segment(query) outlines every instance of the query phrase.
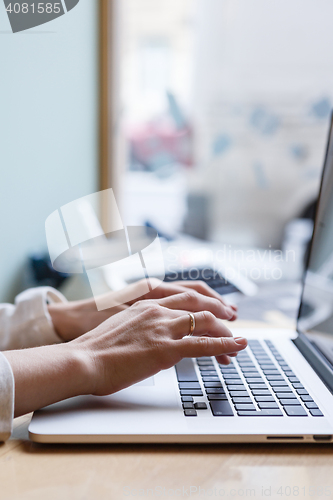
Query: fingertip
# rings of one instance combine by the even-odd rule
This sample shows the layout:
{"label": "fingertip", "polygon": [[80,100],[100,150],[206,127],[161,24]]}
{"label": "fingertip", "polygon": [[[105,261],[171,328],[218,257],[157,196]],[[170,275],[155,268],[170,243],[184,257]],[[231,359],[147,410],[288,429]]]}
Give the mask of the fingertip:
{"label": "fingertip", "polygon": [[242,337],[238,337],[234,338],[235,343],[238,345],[244,347],[242,348],[246,348],[248,344],[247,339]]}

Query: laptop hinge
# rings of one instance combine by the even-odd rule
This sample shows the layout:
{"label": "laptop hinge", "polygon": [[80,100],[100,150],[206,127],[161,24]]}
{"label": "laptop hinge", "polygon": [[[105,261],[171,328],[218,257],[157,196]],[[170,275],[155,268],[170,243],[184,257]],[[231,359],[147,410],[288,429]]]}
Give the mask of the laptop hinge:
{"label": "laptop hinge", "polygon": [[294,343],[304,357],[319,377],[330,391],[333,395],[333,366],[329,362],[325,356],[318,350],[315,347],[304,334],[299,334],[297,338],[293,340]]}

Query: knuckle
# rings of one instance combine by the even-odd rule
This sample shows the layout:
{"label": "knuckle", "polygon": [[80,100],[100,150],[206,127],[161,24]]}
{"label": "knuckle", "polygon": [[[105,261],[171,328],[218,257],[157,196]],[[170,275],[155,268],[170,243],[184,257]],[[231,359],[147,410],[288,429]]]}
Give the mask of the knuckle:
{"label": "knuckle", "polygon": [[135,306],[139,311],[142,316],[143,317],[158,318],[161,314],[161,306],[156,302],[152,300],[141,300],[143,301],[138,301],[135,305]]}
{"label": "knuckle", "polygon": [[211,291],[212,289],[203,281],[198,281],[197,283],[198,289],[205,291]]}
{"label": "knuckle", "polygon": [[221,346],[221,347],[223,350],[223,352],[228,351],[229,342],[228,337],[220,337],[219,339]]}
{"label": "knuckle", "polygon": [[161,314],[161,306],[157,303],[154,301],[149,301],[149,303],[147,305],[147,310],[149,314],[155,317],[160,316]]}
{"label": "knuckle", "polygon": [[205,324],[210,325],[212,325],[215,321],[215,317],[213,313],[209,311],[202,311],[201,316],[202,314],[202,318]]}
{"label": "knuckle", "polygon": [[209,338],[210,337],[198,337],[197,341],[200,346],[200,348],[206,351],[210,346],[211,342]]}
{"label": "knuckle", "polygon": [[184,292],[184,299],[187,301],[192,302],[192,303],[197,301],[198,299],[198,293],[194,290],[191,290]]}

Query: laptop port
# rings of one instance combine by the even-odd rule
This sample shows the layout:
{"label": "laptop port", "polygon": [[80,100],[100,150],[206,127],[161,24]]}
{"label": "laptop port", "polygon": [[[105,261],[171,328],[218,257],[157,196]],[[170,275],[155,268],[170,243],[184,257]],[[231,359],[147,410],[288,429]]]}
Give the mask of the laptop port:
{"label": "laptop port", "polygon": [[332,435],[313,435],[313,439],[316,441],[321,442],[328,442],[332,440]]}

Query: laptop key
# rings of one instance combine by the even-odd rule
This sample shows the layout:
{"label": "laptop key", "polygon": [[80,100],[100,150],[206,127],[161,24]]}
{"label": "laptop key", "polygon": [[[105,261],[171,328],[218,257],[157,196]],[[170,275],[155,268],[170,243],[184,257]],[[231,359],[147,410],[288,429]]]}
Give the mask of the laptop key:
{"label": "laptop key", "polygon": [[183,403],[183,409],[194,409],[194,404],[190,402],[187,402]]}
{"label": "laptop key", "polygon": [[292,384],[295,389],[304,389],[304,386],[300,383],[294,383]]}
{"label": "laptop key", "polygon": [[212,412],[214,416],[234,416],[234,414],[230,404],[228,401],[224,401],[215,400],[211,401],[210,400],[210,405]]}
{"label": "laptop key", "polygon": [[303,407],[299,405],[295,406],[288,406],[290,405],[286,406],[285,405],[284,409],[288,416],[297,416],[301,417],[302,416],[308,416],[307,413]]}
{"label": "laptop key", "polygon": [[246,379],[249,378],[260,378],[262,377],[260,373],[259,375],[259,372],[245,372],[244,370],[243,374]]}
{"label": "laptop key", "polygon": [[237,397],[248,397],[249,395],[247,391],[232,391],[231,390],[230,395],[232,398]]}
{"label": "laptop key", "polygon": [[279,399],[288,399],[295,398],[295,394],[294,393],[290,391],[291,392],[287,392],[275,393],[275,396]]}
{"label": "laptop key", "polygon": [[225,391],[223,387],[219,388],[207,388],[206,391],[207,394],[225,394]]}
{"label": "laptop key", "polygon": [[237,411],[245,410],[250,411],[256,411],[254,404],[235,404],[235,407]]}
{"label": "laptop key", "polygon": [[184,412],[185,416],[197,416],[197,413],[195,409],[185,409]]}
{"label": "laptop key", "polygon": [[291,392],[291,390],[289,386],[287,385],[286,387],[282,386],[275,386],[272,388],[275,393],[280,393],[289,392],[287,393]]}
{"label": "laptop key", "polygon": [[275,402],[259,402],[258,405],[260,409],[279,409],[279,407],[277,403]]}
{"label": "laptop key", "polygon": [[272,387],[289,387],[289,384],[287,382],[280,380],[282,381],[271,381],[269,382]]}
{"label": "laptop key", "polygon": [[225,379],[225,382],[227,386],[234,385],[242,385],[244,384],[243,380],[239,378],[240,379]]}
{"label": "laptop key", "polygon": [[317,404],[313,401],[314,402],[306,402],[305,405],[308,409],[318,409],[318,408]]}
{"label": "laptop key", "polygon": [[198,402],[194,404],[194,408],[197,410],[203,410],[207,409],[207,406],[205,402]]}
{"label": "laptop key", "polygon": [[208,394],[207,397],[209,401],[214,400],[226,400],[228,399],[226,395],[227,394]]}
{"label": "laptop key", "polygon": [[296,377],[289,377],[289,381],[292,383],[300,383],[300,380]]}
{"label": "laptop key", "polygon": [[181,396],[181,401],[184,402],[189,402],[193,403],[193,401],[194,401],[192,396]]}
{"label": "laptop key", "polygon": [[313,402],[313,400],[311,396],[309,395],[302,395],[300,396],[302,401],[305,402]]}
{"label": "laptop key", "polygon": [[245,391],[246,389],[244,385],[229,385],[228,388],[229,391]]}
{"label": "laptop key", "polygon": [[241,404],[252,403],[252,401],[250,397],[233,397],[232,400],[234,404]]}
{"label": "laptop key", "polygon": [[290,399],[281,399],[279,400],[282,405],[284,406],[288,405],[295,406],[300,405],[301,407],[301,403],[296,398],[292,398]]}
{"label": "laptop key", "polygon": [[222,387],[222,385],[220,381],[215,381],[213,382],[204,382],[204,386],[207,388]]}
{"label": "laptop key", "polygon": [[175,365],[175,366],[178,382],[197,381],[198,381],[198,379],[194,366],[193,362],[191,358],[185,358]]}
{"label": "laptop key", "polygon": [[311,409],[309,410],[311,414],[311,415],[315,417],[318,416],[324,416],[322,412],[318,409]]}
{"label": "laptop key", "polygon": [[306,391],[308,390],[302,389],[297,389],[296,391],[298,395],[303,395],[301,396],[307,395],[308,397],[309,393]]}
{"label": "laptop key", "polygon": [[253,390],[252,391],[252,392],[254,396],[258,396],[263,395],[261,396],[270,395],[270,391],[267,389],[255,389]]}
{"label": "laptop key", "polygon": [[192,396],[203,396],[203,394],[201,390],[192,389],[181,389],[180,392],[181,396],[191,395]]}
{"label": "laptop key", "polygon": [[211,376],[205,377],[207,376],[202,376],[202,380],[205,382],[213,382],[217,381],[216,382],[220,381],[219,377],[217,375],[215,376]]}
{"label": "laptop key", "polygon": [[295,376],[294,372],[290,371],[285,371],[285,375],[288,377],[295,377]]}
{"label": "laptop key", "polygon": [[279,363],[281,368],[285,371],[291,371],[291,370],[288,364],[284,363]]}
{"label": "laptop key", "polygon": [[238,379],[240,378],[238,373],[236,374],[224,375],[224,379]]}
{"label": "laptop key", "polygon": [[268,388],[265,384],[264,382],[263,382],[259,384],[257,383],[250,383],[249,385],[250,389],[268,389]]}
{"label": "laptop key", "polygon": [[215,370],[215,366],[213,365],[203,365],[205,366],[200,366],[199,368],[200,372],[211,371]]}
{"label": "laptop key", "polygon": [[197,389],[201,390],[201,386],[200,386],[199,382],[179,382],[179,388],[182,389]]}
{"label": "laptop key", "polygon": [[279,372],[278,374],[272,375],[266,375],[267,380],[270,381],[285,381],[285,380]]}
{"label": "laptop key", "polygon": [[247,378],[246,380],[248,384],[255,383],[259,384],[260,383],[265,383],[265,382],[262,378],[258,379],[260,378]]}
{"label": "laptop key", "polygon": [[275,402],[275,398],[274,400],[273,396],[269,395],[270,396],[255,396],[256,403],[257,402]]}
{"label": "laptop key", "polygon": [[259,416],[263,417],[276,416],[283,416],[283,414],[281,410],[279,409],[265,409],[267,410],[255,411],[257,412],[249,411],[239,411],[238,414],[240,416],[252,416],[250,417]]}

